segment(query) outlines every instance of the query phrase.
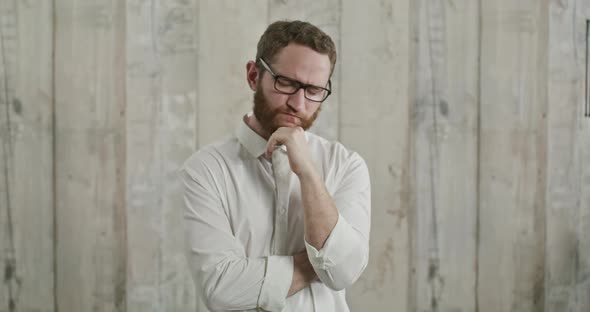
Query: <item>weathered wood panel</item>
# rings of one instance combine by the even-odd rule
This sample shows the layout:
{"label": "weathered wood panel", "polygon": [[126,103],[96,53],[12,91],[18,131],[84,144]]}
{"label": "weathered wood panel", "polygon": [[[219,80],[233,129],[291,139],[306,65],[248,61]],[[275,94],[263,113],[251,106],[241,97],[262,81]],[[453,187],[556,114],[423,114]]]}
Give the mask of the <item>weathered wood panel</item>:
{"label": "weathered wood panel", "polygon": [[495,311],[543,311],[545,258],[544,248],[545,225],[546,153],[547,144],[546,126],[547,100],[546,96],[547,66],[547,1],[520,1],[501,0],[497,1],[482,1],[481,57],[480,160],[479,202],[480,208],[479,219],[478,300],[480,312]]}
{"label": "weathered wood panel", "polygon": [[268,25],[267,20],[268,3],[264,0],[249,1],[247,5],[231,0],[221,1],[200,1],[199,22],[198,101],[198,114],[197,118],[198,136],[198,146],[201,147],[229,134],[233,134],[243,115],[253,109],[253,92],[249,89],[246,79],[246,63],[255,58],[257,41]]}
{"label": "weathered wood panel", "polygon": [[26,3],[21,1],[1,0],[0,5],[0,219],[0,249],[2,280],[0,284],[0,311],[54,311],[53,240],[53,221],[52,80],[52,4],[47,1]]}
{"label": "weathered wood panel", "polygon": [[[268,0],[268,22],[269,24],[278,20],[300,20],[309,22],[318,27],[330,36],[336,45],[337,53],[341,53],[341,12],[342,0],[328,0],[320,1],[308,0],[298,1]],[[335,90],[326,101],[321,104],[321,113],[310,131],[330,140],[335,140],[339,138],[339,110],[341,91],[341,60],[338,59],[331,79],[333,91]]]}
{"label": "weathered wood panel", "polygon": [[411,1],[397,1],[365,2],[344,0],[342,4],[340,57],[341,81],[337,90],[340,94],[340,140],[348,147],[359,152],[367,162],[370,171],[372,188],[372,223],[369,264],[366,270],[354,286],[349,290],[348,299],[352,311],[409,311],[408,298],[408,287],[411,276],[409,236],[410,226],[408,218],[413,206],[410,160],[412,156],[410,122],[411,116],[411,77],[413,54],[410,34],[411,16]]}
{"label": "weathered wood panel", "polygon": [[184,229],[178,225],[182,223],[182,196],[175,171],[195,149],[196,139],[196,123],[198,23],[198,1],[170,1],[150,2],[134,0],[127,2],[127,106],[126,123],[127,151],[127,232],[128,236],[127,261],[127,311],[195,311],[195,299],[194,286],[186,265],[184,246]]}
{"label": "weathered wood panel", "polygon": [[125,106],[125,7],[124,1],[101,1],[55,0],[55,63],[56,167],[56,273],[57,310],[62,311],[124,311],[126,302],[126,257],[127,253],[125,203],[125,134],[124,130]]}
{"label": "weathered wood panel", "polygon": [[546,219],[547,224],[546,261],[546,282],[545,312],[569,311],[580,312],[590,309],[590,234],[590,154],[590,118],[584,118],[584,104],[586,53],[586,19],[590,17],[590,2],[581,0],[552,2],[549,6],[549,31],[548,122],[547,188],[546,201],[547,206]]}
{"label": "weathered wood panel", "polygon": [[411,226],[413,251],[411,261],[416,280],[411,295],[415,311],[476,311],[475,292],[476,278],[477,164],[477,138],[479,91],[478,81],[479,24],[479,4],[474,1],[437,1],[423,0],[417,2],[417,8],[413,15],[417,18],[415,33],[418,41],[416,51],[417,59],[414,110],[411,128],[416,133],[413,137],[415,186],[415,218]]}

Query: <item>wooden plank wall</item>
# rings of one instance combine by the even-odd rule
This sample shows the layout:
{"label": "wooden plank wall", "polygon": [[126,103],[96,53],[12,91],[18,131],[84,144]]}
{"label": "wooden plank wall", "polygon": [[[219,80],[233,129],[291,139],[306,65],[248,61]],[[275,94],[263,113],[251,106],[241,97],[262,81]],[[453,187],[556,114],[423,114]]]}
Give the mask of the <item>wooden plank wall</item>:
{"label": "wooden plank wall", "polygon": [[197,70],[198,26],[198,6],[196,1],[163,1],[159,2],[127,1],[126,14],[126,73],[127,81],[125,130],[126,135],[127,235],[127,311],[188,311],[195,305],[194,290],[191,278],[184,267],[183,238],[184,232],[180,226],[182,198],[176,195],[181,191],[173,172],[195,148],[196,136]]}
{"label": "wooden plank wall", "polygon": [[336,42],[339,57],[333,78],[334,93],[324,105],[313,131],[327,138],[336,139],[365,156],[372,178],[373,201],[370,266],[347,294],[352,311],[389,311],[468,312],[472,311],[583,312],[590,310],[590,120],[583,117],[586,50],[586,20],[590,18],[590,3],[586,0],[549,1],[387,0],[376,1],[326,0],[319,1],[257,0],[86,1],[76,0],[28,1],[0,0],[0,256],[1,262],[0,311],[206,311],[197,299],[184,255],[181,194],[175,171],[194,150],[232,132],[243,114],[252,108],[252,94],[245,81],[245,63],[254,58],[259,37],[270,22],[281,19],[305,19],[323,28]]}
{"label": "wooden plank wall", "polygon": [[1,265],[0,300],[0,311],[9,311],[9,307],[18,307],[20,311],[43,311],[54,307],[54,238],[53,234],[54,214],[52,202],[54,197],[53,120],[53,46],[53,22],[51,2],[45,1],[32,5],[17,1],[0,1],[0,260]]}
{"label": "wooden plank wall", "polygon": [[590,39],[584,25],[590,17],[590,2],[582,0],[550,2],[549,9],[548,89],[547,134],[548,139],[547,156],[546,229],[545,272],[545,310],[550,312],[565,311],[587,311],[590,307],[590,167],[590,118],[584,118],[584,102],[586,54]]}
{"label": "wooden plank wall", "polygon": [[352,311],[382,311],[396,309],[409,312],[409,284],[411,280],[410,247],[409,243],[410,229],[409,214],[412,206],[410,157],[412,157],[410,120],[411,108],[410,81],[407,77],[411,71],[412,47],[410,34],[411,24],[411,1],[399,1],[365,2],[346,0],[342,2],[342,21],[340,58],[341,68],[340,140],[346,145],[362,154],[368,165],[372,181],[372,229],[370,243],[371,253],[367,270],[348,293],[348,300]]}
{"label": "wooden plank wall", "polygon": [[479,106],[478,76],[479,38],[478,23],[479,3],[472,1],[417,1],[415,20],[417,40],[414,96],[411,128],[414,132],[411,147],[414,151],[412,159],[415,183],[414,193],[415,199],[412,225],[412,267],[416,273],[410,301],[414,311],[475,311],[476,307],[477,219],[478,122]]}
{"label": "wooden plank wall", "polygon": [[547,152],[546,120],[547,110],[547,1],[502,1],[482,2],[481,55],[481,69],[480,84],[481,88],[479,186],[479,199],[478,295],[480,311],[543,311],[543,298],[545,259],[544,255],[545,229],[546,156]]}
{"label": "wooden plank wall", "polygon": [[54,55],[55,147],[55,229],[55,304],[57,311],[124,311],[126,304],[127,237],[126,207],[126,146],[125,115],[126,107],[125,62],[125,2],[115,1],[94,2],[71,0],[58,0],[54,2],[55,46]]}

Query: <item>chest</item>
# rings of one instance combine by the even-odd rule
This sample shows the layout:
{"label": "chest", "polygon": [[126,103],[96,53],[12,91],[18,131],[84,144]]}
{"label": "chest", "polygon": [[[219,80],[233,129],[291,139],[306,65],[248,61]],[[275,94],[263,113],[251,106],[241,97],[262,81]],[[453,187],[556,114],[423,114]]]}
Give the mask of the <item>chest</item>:
{"label": "chest", "polygon": [[229,224],[237,242],[241,244],[248,256],[285,255],[289,255],[304,249],[303,230],[303,207],[299,179],[292,173],[280,176],[275,173],[269,164],[259,163],[249,163],[242,167],[236,168],[227,176],[225,183],[226,195],[223,203]]}

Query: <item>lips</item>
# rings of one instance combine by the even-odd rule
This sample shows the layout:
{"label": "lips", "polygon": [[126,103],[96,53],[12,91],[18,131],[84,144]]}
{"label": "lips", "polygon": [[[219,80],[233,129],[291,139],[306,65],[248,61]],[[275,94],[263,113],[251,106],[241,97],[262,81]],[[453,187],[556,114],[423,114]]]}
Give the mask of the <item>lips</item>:
{"label": "lips", "polygon": [[301,119],[297,116],[292,114],[286,113],[280,113],[284,115],[285,115],[288,120],[292,122],[296,122],[297,121]]}

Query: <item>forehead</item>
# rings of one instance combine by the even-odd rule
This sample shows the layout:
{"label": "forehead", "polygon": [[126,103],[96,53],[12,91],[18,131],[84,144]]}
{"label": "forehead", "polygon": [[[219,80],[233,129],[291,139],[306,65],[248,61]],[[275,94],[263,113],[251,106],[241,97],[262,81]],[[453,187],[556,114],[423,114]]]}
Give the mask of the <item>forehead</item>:
{"label": "forehead", "polygon": [[308,47],[302,45],[291,43],[281,50],[275,57],[272,63],[273,68],[278,74],[295,79],[307,84],[322,85],[326,84],[330,76],[331,66],[328,55],[319,53]]}

